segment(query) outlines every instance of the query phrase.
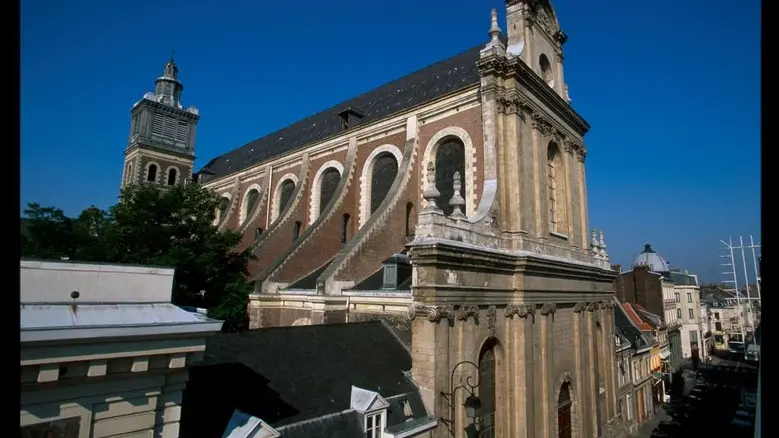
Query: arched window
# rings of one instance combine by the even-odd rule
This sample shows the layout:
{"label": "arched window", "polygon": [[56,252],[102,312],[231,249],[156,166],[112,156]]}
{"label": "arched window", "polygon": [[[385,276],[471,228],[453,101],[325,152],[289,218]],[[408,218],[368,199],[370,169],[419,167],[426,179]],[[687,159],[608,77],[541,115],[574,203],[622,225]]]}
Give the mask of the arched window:
{"label": "arched window", "polygon": [[335,168],[329,168],[324,171],[321,177],[320,193],[319,214],[321,215],[324,211],[326,207],[333,197],[340,181],[341,176],[339,170]]}
{"label": "arched window", "polygon": [[374,162],[371,177],[371,197],[370,210],[371,214],[376,211],[387,195],[397,175],[398,169],[398,161],[392,153],[387,152],[379,155]]}
{"label": "arched window", "polygon": [[126,170],[125,180],[128,181],[132,181],[132,171],[133,167],[132,163],[128,163]]}
{"label": "arched window", "polygon": [[566,182],[562,156],[557,143],[551,142],[548,147],[547,162],[547,183],[549,226],[551,232],[562,234],[567,234],[568,230],[567,222],[566,199]]}
{"label": "arched window", "polygon": [[481,408],[479,422],[479,438],[495,438],[496,386],[496,376],[495,343],[493,338],[486,343],[481,352],[479,359],[479,379],[478,396],[481,402]]}
{"label": "arched window", "polygon": [[299,237],[302,225],[301,221],[296,221],[293,226],[293,242],[297,241]]}
{"label": "arched window", "polygon": [[344,213],[342,217],[341,228],[341,243],[345,243],[348,239],[348,228],[350,216],[348,213]]}
{"label": "arched window", "polygon": [[278,202],[272,219],[275,220],[279,217],[288,205],[292,198],[295,188],[295,183],[292,179],[287,179],[278,187],[279,193],[275,196],[277,196]]}
{"label": "arched window", "polygon": [[156,182],[157,176],[157,165],[153,164],[150,164],[148,168],[147,175],[147,179],[146,177],[147,182]]}
{"label": "arched window", "polygon": [[413,236],[413,231],[411,227],[411,216],[413,212],[414,205],[411,201],[406,204],[405,219],[405,237],[409,237]]}
{"label": "arched window", "polygon": [[[450,138],[443,141],[437,148],[435,162],[435,171],[436,187],[440,193],[437,203],[447,217],[452,212],[454,208],[448,204],[454,194],[453,179],[455,172],[459,172],[461,176],[465,174],[465,148],[463,144],[459,139],[454,138]],[[461,195],[467,202],[466,189],[464,178],[461,179]],[[464,205],[464,211],[467,211],[467,205]]]}
{"label": "arched window", "polygon": [[168,172],[167,179],[167,184],[168,186],[172,186],[176,184],[177,176],[177,171],[175,168],[171,168]]}
{"label": "arched window", "polygon": [[549,60],[545,54],[541,54],[539,58],[539,66],[541,73],[542,78],[550,87],[554,87],[554,77],[552,68]]}
{"label": "arched window", "polygon": [[243,216],[243,222],[250,220],[254,212],[258,205],[260,194],[258,190],[253,188],[249,190],[245,196],[246,198],[244,202],[243,209],[244,207]]}
{"label": "arched window", "polygon": [[558,438],[572,438],[572,414],[571,416],[572,403],[570,393],[570,384],[566,381],[562,386],[559,394],[557,406],[558,406],[557,420],[558,424]]}
{"label": "arched window", "polygon": [[225,196],[221,197],[220,202],[218,209],[217,216],[217,223],[221,222],[226,216],[227,213],[230,205],[230,199]]}

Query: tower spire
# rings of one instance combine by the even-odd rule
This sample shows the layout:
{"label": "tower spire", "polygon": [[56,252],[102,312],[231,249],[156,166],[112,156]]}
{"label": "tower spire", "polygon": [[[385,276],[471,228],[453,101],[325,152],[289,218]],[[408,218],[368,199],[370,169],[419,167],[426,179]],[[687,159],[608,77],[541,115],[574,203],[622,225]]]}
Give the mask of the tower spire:
{"label": "tower spire", "polygon": [[158,101],[169,105],[181,108],[180,98],[183,90],[183,85],[178,79],[178,74],[179,70],[174,60],[175,51],[172,49],[170,59],[164,64],[163,75],[156,79],[155,95]]}

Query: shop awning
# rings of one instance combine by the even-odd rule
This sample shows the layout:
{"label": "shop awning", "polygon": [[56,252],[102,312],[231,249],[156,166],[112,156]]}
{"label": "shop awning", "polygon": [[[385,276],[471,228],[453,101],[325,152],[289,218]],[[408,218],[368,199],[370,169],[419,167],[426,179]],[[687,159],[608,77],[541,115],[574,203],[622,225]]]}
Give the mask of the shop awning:
{"label": "shop awning", "polygon": [[670,351],[662,351],[661,354],[662,359],[668,359],[671,355]]}

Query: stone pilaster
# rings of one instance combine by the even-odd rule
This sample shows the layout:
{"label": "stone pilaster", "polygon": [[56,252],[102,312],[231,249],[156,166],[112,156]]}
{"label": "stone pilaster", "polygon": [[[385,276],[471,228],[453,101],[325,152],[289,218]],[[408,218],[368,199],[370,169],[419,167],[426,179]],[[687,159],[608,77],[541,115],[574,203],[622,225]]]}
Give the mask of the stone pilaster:
{"label": "stone pilaster", "polygon": [[589,426],[583,419],[587,416],[586,406],[586,396],[589,386],[588,349],[586,322],[586,302],[577,302],[574,306],[573,324],[574,346],[574,360],[577,376],[575,383],[575,389],[577,396],[578,404],[575,408],[579,414],[577,420],[576,424],[572,424],[572,428],[576,426],[578,433],[572,434],[575,436],[589,436],[587,433]]}
{"label": "stone pilaster", "polygon": [[597,356],[598,352],[596,342],[596,335],[597,331],[595,325],[595,312],[597,305],[595,302],[587,303],[587,322],[586,324],[589,336],[589,368],[588,373],[591,377],[590,381],[589,396],[589,411],[585,418],[589,418],[591,422],[591,431],[594,436],[597,433],[598,427],[597,402],[598,398],[598,363]]}
{"label": "stone pilaster", "polygon": [[576,174],[572,146],[568,142],[561,139],[559,142],[563,159],[564,171],[564,187],[565,203],[566,229],[565,234],[567,235],[569,244],[576,245],[579,239],[575,238],[576,231],[574,227],[576,213],[573,208],[573,191],[575,187],[574,180]]}
{"label": "stone pilaster", "polygon": [[535,210],[536,230],[535,236],[544,238],[548,235],[549,229],[548,219],[549,213],[547,210],[548,201],[547,190],[547,156],[546,137],[551,134],[552,128],[548,121],[539,113],[534,113],[532,117],[532,132],[534,156],[533,168],[536,176],[535,181],[535,192],[536,206]]}
{"label": "stone pilaster", "polygon": [[557,380],[557,374],[555,371],[554,350],[555,352],[554,337],[554,315],[556,311],[556,307],[555,303],[544,303],[538,312],[541,316],[542,348],[542,354],[541,358],[542,362],[543,384],[542,388],[543,414],[543,436],[551,438],[555,429],[556,416],[552,414],[556,411],[557,401],[554,396],[555,393],[554,386]]}
{"label": "stone pilaster", "polygon": [[587,199],[585,165],[586,151],[582,145],[579,145],[575,152],[576,160],[578,168],[578,181],[580,205],[580,218],[582,248],[586,249],[589,241],[588,224]]}
{"label": "stone pilaster", "polygon": [[513,363],[511,368],[510,383],[512,387],[512,401],[513,411],[510,416],[513,417],[510,436],[518,438],[531,438],[535,436],[534,407],[532,395],[534,378],[533,373],[535,362],[533,343],[536,312],[535,306],[523,304],[509,304],[505,309],[508,331],[512,333],[511,342],[510,357]]}
{"label": "stone pilaster", "polygon": [[522,229],[522,204],[524,200],[521,191],[521,177],[519,154],[522,146],[521,137],[521,121],[518,115],[519,109],[519,97],[513,92],[504,93],[498,100],[498,113],[502,123],[502,130],[503,138],[502,147],[498,149],[499,167],[501,171],[499,189],[501,193],[501,208],[505,214],[503,218],[503,228],[507,231],[516,232]]}

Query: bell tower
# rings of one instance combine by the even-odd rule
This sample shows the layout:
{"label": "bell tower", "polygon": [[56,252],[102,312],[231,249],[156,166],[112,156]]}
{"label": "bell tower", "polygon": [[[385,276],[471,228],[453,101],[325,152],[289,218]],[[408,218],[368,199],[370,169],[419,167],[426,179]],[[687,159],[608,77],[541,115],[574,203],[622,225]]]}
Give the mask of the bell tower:
{"label": "bell tower", "polygon": [[560,27],[559,22],[549,0],[506,0],[507,22],[507,33],[508,39],[507,54],[518,57],[538,75],[565,100],[569,101],[567,85],[564,80],[563,63],[563,46],[567,40],[567,36]]}
{"label": "bell tower", "polygon": [[186,183],[191,180],[195,155],[195,144],[196,128],[200,117],[198,110],[194,107],[183,108],[180,101],[181,95],[184,88],[178,77],[179,70],[172,55],[170,60],[165,63],[162,75],[155,80],[155,93],[148,92],[132,106],[129,138],[125,153],[124,167],[121,186],[140,183],[151,184],[162,189]]}

